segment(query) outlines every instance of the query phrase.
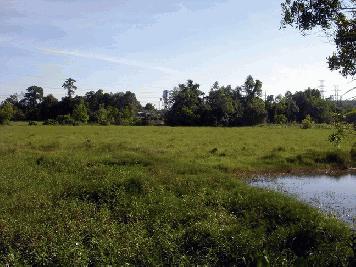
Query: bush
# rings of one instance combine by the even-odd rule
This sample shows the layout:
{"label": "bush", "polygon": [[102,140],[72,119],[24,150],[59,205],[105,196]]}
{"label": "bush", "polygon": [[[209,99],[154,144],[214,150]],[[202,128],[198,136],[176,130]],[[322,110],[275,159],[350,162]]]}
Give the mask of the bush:
{"label": "bush", "polygon": [[43,125],[56,125],[59,123],[57,121],[52,119],[49,119],[45,121],[44,120]]}
{"label": "bush", "polygon": [[12,104],[7,102],[6,102],[1,106],[0,107],[0,124],[8,124],[9,122],[13,117],[14,113],[14,109]]}
{"label": "bush", "polygon": [[33,121],[29,121],[28,124],[30,126],[36,126],[37,124],[37,122]]}
{"label": "bush", "polygon": [[61,115],[57,116],[57,122],[62,125],[71,125],[75,126],[79,125],[79,122],[75,121],[69,114],[67,115]]}
{"label": "bush", "polygon": [[301,128],[304,129],[308,129],[312,128],[313,124],[313,123],[312,119],[310,115],[307,115],[305,119],[301,121],[303,122],[302,123]]}
{"label": "bush", "polygon": [[322,163],[331,164],[338,167],[339,168],[343,169],[347,169],[349,167],[350,163],[350,155],[347,153],[340,151],[329,151],[331,152],[322,153],[318,155],[315,155],[314,161],[317,163]]}
{"label": "bush", "polygon": [[77,105],[75,107],[73,111],[72,118],[77,122],[87,123],[87,122],[89,119],[88,111],[86,106],[85,105],[84,100],[80,100],[82,101]]}
{"label": "bush", "polygon": [[354,109],[354,110],[346,114],[345,113],[345,118],[346,122],[356,124],[356,109]]}
{"label": "bush", "polygon": [[280,114],[276,116],[275,121],[276,124],[286,124],[288,121],[286,116],[282,114]]}

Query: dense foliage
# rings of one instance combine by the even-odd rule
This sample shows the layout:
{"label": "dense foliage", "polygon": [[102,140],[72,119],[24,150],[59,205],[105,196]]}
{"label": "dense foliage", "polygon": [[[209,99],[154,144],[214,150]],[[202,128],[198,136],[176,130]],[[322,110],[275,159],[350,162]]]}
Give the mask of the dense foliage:
{"label": "dense foliage", "polygon": [[354,122],[352,114],[353,102],[341,103],[337,109],[334,101],[323,99],[318,90],[309,88],[305,91],[287,92],[284,96],[280,95],[276,96],[271,95],[262,100],[262,82],[249,75],[243,85],[234,88],[230,85],[221,85],[216,81],[207,95],[200,89],[200,85],[188,80],[186,84],[181,84],[170,92],[169,103],[166,110],[157,110],[150,102],[143,108],[133,92],[106,93],[101,90],[88,92],[83,96],[73,96],[76,89],[75,80],[69,78],[63,85],[66,91],[66,96],[59,100],[52,95],[44,96],[43,88],[36,86],[29,87],[21,100],[17,95],[13,95],[6,99],[0,107],[0,123],[4,124],[10,120],[19,121],[25,120],[30,121],[44,121],[46,125],[59,124],[81,124],[89,122],[104,125],[114,124],[119,125],[139,125],[162,124],[164,120],[167,125],[178,126],[244,126],[265,123],[282,124],[295,122],[300,124],[309,114],[313,122],[320,123],[331,123],[334,113],[348,113],[345,119],[349,122]]}
{"label": "dense foliage", "polygon": [[299,91],[293,94],[288,91],[284,96],[280,95],[276,97],[269,95],[264,102],[262,98],[262,82],[258,80],[255,81],[252,76],[248,76],[243,86],[239,86],[233,89],[231,85],[221,86],[216,82],[212,87],[207,97],[199,88],[199,85],[190,80],[185,84],[181,84],[173,90],[170,99],[170,107],[166,114],[166,123],[169,125],[196,125],[219,126],[239,126],[260,124],[265,122],[278,124],[292,122],[296,122],[300,123],[309,115],[314,122],[321,123],[330,123],[333,117],[333,113],[342,111],[337,109],[334,102],[328,100],[324,100],[318,90],[309,88],[304,91]]}
{"label": "dense foliage", "polygon": [[347,76],[356,76],[356,0],[286,0],[282,5],[283,14],[282,25],[284,27],[288,25],[294,26],[302,32],[304,33],[318,27],[332,37],[336,47],[336,51],[328,59],[329,66],[331,70],[339,70],[342,75]]}
{"label": "dense foliage", "polygon": [[76,80],[68,79],[63,85],[68,95],[64,97],[60,101],[51,94],[44,97],[42,88],[37,86],[32,86],[28,88],[22,99],[19,99],[17,95],[13,95],[4,101],[3,106],[7,105],[11,105],[14,111],[10,117],[14,120],[43,121],[47,124],[60,123],[65,124],[95,122],[102,124],[134,124],[136,119],[136,115],[142,108],[140,104],[137,100],[135,94],[128,91],[125,93],[105,93],[101,90],[88,92],[83,96],[72,96],[77,88],[74,84]]}

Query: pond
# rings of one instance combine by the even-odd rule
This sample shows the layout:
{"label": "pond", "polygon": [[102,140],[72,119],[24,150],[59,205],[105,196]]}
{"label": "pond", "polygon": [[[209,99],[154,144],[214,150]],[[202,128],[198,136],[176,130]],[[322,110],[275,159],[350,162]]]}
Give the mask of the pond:
{"label": "pond", "polygon": [[259,178],[253,179],[250,183],[251,185],[278,191],[294,196],[299,199],[330,214],[332,214],[349,224],[355,227],[356,221],[356,174],[350,174],[337,177],[324,175],[312,176],[287,176],[275,178]]}

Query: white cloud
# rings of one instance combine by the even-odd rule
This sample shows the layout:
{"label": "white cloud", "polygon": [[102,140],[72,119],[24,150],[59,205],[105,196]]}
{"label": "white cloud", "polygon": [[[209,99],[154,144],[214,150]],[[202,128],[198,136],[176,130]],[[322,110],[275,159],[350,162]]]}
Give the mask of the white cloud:
{"label": "white cloud", "polygon": [[147,63],[131,60],[126,59],[122,58],[118,58],[104,55],[84,52],[78,51],[74,51],[49,48],[37,48],[41,51],[45,53],[59,55],[70,56],[90,59],[99,60],[122,65],[126,65],[139,68],[159,71],[166,74],[170,75],[174,75],[181,74],[181,72],[180,71],[165,67],[152,65]]}

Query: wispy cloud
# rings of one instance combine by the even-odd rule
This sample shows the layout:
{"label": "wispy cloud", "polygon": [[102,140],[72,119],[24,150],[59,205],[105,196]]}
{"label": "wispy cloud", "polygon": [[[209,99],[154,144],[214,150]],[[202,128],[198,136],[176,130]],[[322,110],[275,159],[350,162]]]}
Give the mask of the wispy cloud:
{"label": "wispy cloud", "polygon": [[181,74],[181,72],[170,68],[153,65],[147,63],[120,58],[113,57],[99,54],[90,53],[79,51],[71,50],[73,51],[67,50],[56,49],[50,48],[37,48],[41,51],[45,53],[50,54],[68,56],[84,58],[89,59],[99,60],[122,65],[126,65],[143,69],[146,69],[159,71],[166,74],[173,75]]}
{"label": "wispy cloud", "polygon": [[0,43],[7,43],[11,41],[13,39],[10,37],[5,35],[1,35],[0,33]]}

